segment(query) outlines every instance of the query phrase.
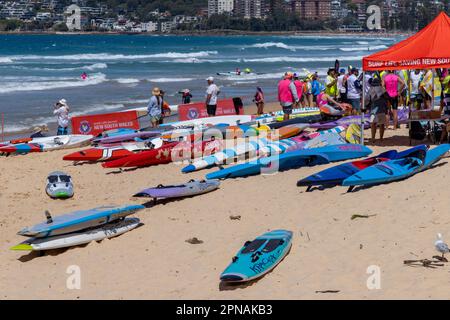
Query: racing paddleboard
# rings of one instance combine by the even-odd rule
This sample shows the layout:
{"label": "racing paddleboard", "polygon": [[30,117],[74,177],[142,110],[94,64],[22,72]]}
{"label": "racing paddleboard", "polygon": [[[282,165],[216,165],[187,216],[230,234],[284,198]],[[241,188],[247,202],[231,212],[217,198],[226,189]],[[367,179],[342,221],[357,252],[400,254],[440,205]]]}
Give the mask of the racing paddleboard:
{"label": "racing paddleboard", "polygon": [[264,275],[269,272],[277,266],[289,252],[292,245],[293,232],[286,230],[273,230],[262,235],[251,241],[247,241],[244,245],[232,259],[232,261],[226,268],[220,276],[220,280],[226,282],[244,282],[256,279]]}
{"label": "racing paddleboard", "polygon": [[184,184],[174,185],[158,185],[157,187],[145,189],[135,194],[134,197],[150,197],[156,199],[176,198],[183,197],[187,197],[206,193],[215,190],[219,188],[220,182],[216,180],[206,180],[198,181],[192,180]]}
{"label": "racing paddleboard", "polygon": [[76,211],[58,216],[51,217],[47,210],[46,215],[47,221],[30,227],[26,227],[17,233],[20,235],[41,238],[43,237],[54,236],[74,232],[88,228],[99,226],[119,219],[132,214],[146,207],[142,205],[129,205],[121,207],[109,206],[98,207],[90,210]]}
{"label": "racing paddleboard", "polygon": [[12,247],[11,250],[28,251],[39,251],[56,249],[70,247],[85,244],[94,241],[100,241],[104,239],[118,236],[139,226],[140,222],[138,218],[126,218],[123,220],[117,221],[103,225],[104,226],[89,229],[79,232],[75,232],[56,236],[41,238],[32,238],[23,242],[20,244]]}

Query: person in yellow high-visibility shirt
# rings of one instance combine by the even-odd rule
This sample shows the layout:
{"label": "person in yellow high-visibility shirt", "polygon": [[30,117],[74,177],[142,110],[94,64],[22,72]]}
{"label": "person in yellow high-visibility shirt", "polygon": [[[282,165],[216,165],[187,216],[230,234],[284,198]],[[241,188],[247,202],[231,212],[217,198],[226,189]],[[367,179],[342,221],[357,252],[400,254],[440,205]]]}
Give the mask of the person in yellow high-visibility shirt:
{"label": "person in yellow high-visibility shirt", "polygon": [[[441,106],[441,112],[444,111],[444,115],[450,116],[450,69],[448,69],[443,71],[441,79],[443,77],[442,84],[443,99],[443,103]],[[446,124],[443,128],[441,138],[441,143],[444,143],[446,138],[448,141],[448,132],[450,132],[450,123],[446,120]]]}
{"label": "person in yellow high-visibility shirt", "polygon": [[335,69],[331,68],[330,68],[327,73],[326,81],[325,82],[326,90],[325,92],[326,94],[334,99],[336,99],[337,93],[337,78],[335,73]]}

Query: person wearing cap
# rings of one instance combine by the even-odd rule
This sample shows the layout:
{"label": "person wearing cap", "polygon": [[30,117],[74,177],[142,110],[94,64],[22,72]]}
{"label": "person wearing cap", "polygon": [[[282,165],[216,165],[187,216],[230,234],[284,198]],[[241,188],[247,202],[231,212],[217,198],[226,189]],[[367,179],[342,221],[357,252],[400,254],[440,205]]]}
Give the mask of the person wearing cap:
{"label": "person wearing cap", "polygon": [[205,80],[207,80],[208,86],[206,92],[206,100],[205,102],[207,110],[208,116],[214,116],[216,115],[217,103],[218,96],[220,92],[219,88],[218,87],[214,82],[214,78],[213,77],[209,77]]}
{"label": "person wearing cap", "polygon": [[160,121],[162,117],[162,106],[163,100],[161,97],[161,93],[160,88],[156,87],[152,89],[152,97],[151,97],[147,107],[149,117],[150,117],[151,126],[154,127],[158,127]]}
{"label": "person wearing cap", "polygon": [[380,129],[380,141],[382,141],[384,136],[385,126],[387,124],[387,120],[386,116],[388,108],[388,101],[389,97],[385,89],[382,87],[380,78],[373,78],[371,85],[366,98],[365,105],[369,107],[370,111],[371,134],[371,138],[372,144],[375,140],[377,125]]}
{"label": "person wearing cap", "polygon": [[46,137],[46,135],[42,133],[44,132],[48,132],[49,130],[47,126],[48,125],[41,125],[43,126],[38,126],[33,129],[33,133],[30,136],[30,138],[39,138]]}
{"label": "person wearing cap", "polygon": [[325,82],[326,89],[325,93],[329,96],[334,98],[335,99],[337,95],[337,79],[335,73],[335,69],[333,68],[329,68],[329,69],[327,72],[327,76]]}
{"label": "person wearing cap", "polygon": [[340,70],[339,75],[337,79],[337,85],[338,101],[340,102],[344,102],[344,104],[347,100],[347,87],[346,82],[347,78],[345,73],[345,69],[343,68],[341,69]]}
{"label": "person wearing cap", "polygon": [[182,104],[189,104],[191,102],[191,98],[193,97],[189,89],[185,89],[182,91],[177,92],[182,95]]}
{"label": "person wearing cap", "polygon": [[53,114],[57,116],[58,129],[57,130],[57,135],[67,135],[68,133],[69,117],[69,105],[68,107],[67,102],[65,99],[61,99],[54,105],[54,109]]}
{"label": "person wearing cap", "polygon": [[278,84],[278,100],[283,110],[284,116],[284,120],[288,120],[292,111],[294,104],[298,104],[299,100],[297,92],[295,85],[293,81],[293,73],[287,72],[282,80]]}
{"label": "person wearing cap", "polygon": [[304,102],[305,84],[300,80],[299,75],[298,73],[294,73],[293,77],[294,81],[293,81],[296,88],[297,93],[299,101],[299,102],[303,108],[305,106]]}
{"label": "person wearing cap", "polygon": [[352,68],[350,76],[347,79],[347,102],[352,105],[352,109],[355,113],[359,113],[361,109],[361,94],[362,86],[359,80],[358,81],[359,70],[356,68]]}

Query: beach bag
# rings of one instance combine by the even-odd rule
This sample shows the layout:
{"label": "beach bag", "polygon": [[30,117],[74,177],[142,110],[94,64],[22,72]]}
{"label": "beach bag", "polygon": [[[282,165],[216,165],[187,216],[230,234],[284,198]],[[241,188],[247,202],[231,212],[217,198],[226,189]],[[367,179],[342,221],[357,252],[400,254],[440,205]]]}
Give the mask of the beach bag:
{"label": "beach bag", "polygon": [[425,139],[426,135],[426,131],[424,127],[421,123],[420,121],[412,121],[411,124],[409,131],[409,135],[411,139],[417,140],[421,140]]}

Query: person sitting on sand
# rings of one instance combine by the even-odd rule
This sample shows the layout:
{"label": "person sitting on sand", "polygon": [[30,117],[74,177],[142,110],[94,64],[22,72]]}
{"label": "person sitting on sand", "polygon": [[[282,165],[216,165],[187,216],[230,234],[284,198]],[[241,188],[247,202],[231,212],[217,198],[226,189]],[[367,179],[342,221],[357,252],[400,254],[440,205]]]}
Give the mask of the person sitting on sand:
{"label": "person sitting on sand", "polygon": [[374,143],[377,129],[378,125],[380,128],[380,141],[382,141],[384,136],[385,126],[387,122],[387,118],[386,116],[388,108],[388,104],[389,96],[383,86],[379,78],[374,78],[372,81],[365,103],[369,108],[370,110],[371,136],[371,142]]}
{"label": "person sitting on sand", "polygon": [[147,107],[149,118],[150,116],[151,127],[155,128],[158,127],[162,115],[161,110],[162,112],[162,99],[160,95],[160,89],[156,87],[152,89],[152,96]]}
{"label": "person sitting on sand", "polygon": [[54,112],[53,112],[57,117],[58,128],[57,131],[57,135],[67,135],[68,133],[69,117],[69,106],[67,105],[67,101],[64,99],[62,99],[56,103],[54,107]]}
{"label": "person sitting on sand", "polygon": [[48,132],[49,130],[47,126],[45,125],[41,125],[43,126],[38,126],[33,129],[33,133],[30,136],[30,138],[37,138],[46,137],[46,135],[42,133],[44,132]]}
{"label": "person sitting on sand", "polygon": [[254,97],[253,102],[255,102],[255,103],[257,107],[257,115],[261,115],[265,112],[263,112],[264,106],[264,94],[261,87],[257,87],[257,90]]}
{"label": "person sitting on sand", "polygon": [[293,80],[293,72],[286,72],[283,80],[280,81],[278,85],[278,100],[282,108],[284,115],[284,120],[288,120],[292,112],[293,106],[299,102],[297,91],[295,85],[292,80]]}

